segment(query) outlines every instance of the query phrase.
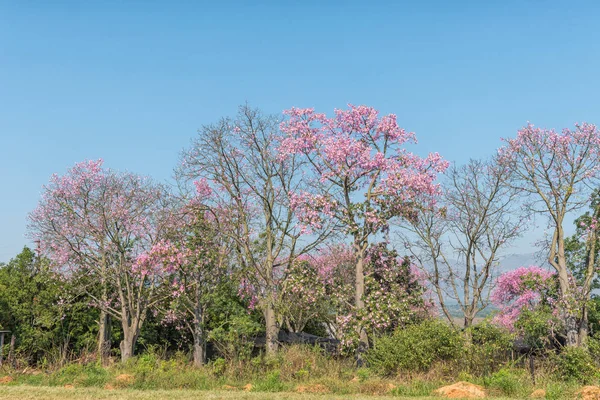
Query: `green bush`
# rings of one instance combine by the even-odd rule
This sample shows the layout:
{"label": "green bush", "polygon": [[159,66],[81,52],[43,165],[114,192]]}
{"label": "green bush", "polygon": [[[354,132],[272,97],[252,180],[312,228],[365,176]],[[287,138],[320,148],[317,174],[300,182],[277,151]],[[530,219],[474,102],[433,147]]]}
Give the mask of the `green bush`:
{"label": "green bush", "polygon": [[504,368],[499,370],[499,371],[484,379],[485,386],[499,391],[503,394],[509,396],[513,396],[518,392],[521,385],[518,376],[509,370]]}
{"label": "green bush", "polygon": [[471,338],[471,345],[467,347],[463,367],[472,373],[479,375],[486,375],[494,372],[507,361],[514,342],[514,335],[488,321],[484,321],[467,329],[466,335]]}
{"label": "green bush", "polygon": [[578,347],[565,347],[557,358],[558,373],[562,379],[576,381],[580,383],[586,384],[591,382],[598,378],[598,371],[594,364],[592,357],[586,348]]}
{"label": "green bush", "polygon": [[379,338],[375,340],[373,348],[367,352],[366,359],[371,369],[382,375],[392,375],[401,370],[418,371],[425,371],[435,362],[445,360],[455,360],[460,357],[464,343],[462,336],[448,325],[440,321],[430,320],[417,325],[413,325],[406,328],[397,330],[393,335]]}

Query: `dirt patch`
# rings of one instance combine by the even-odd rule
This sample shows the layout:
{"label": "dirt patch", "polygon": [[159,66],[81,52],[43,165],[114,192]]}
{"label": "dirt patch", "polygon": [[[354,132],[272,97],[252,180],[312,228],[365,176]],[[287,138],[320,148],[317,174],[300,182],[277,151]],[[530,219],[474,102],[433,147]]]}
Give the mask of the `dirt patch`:
{"label": "dirt patch", "polygon": [[546,391],[543,389],[537,389],[531,393],[530,398],[545,398],[546,396]]}
{"label": "dirt patch", "polygon": [[74,389],[74,386],[71,384],[67,384],[63,386],[65,387],[63,388],[68,389]]}
{"label": "dirt patch", "polygon": [[249,383],[250,384],[245,385],[242,389],[245,391],[251,391],[253,387],[253,385]]}
{"label": "dirt patch", "polygon": [[11,382],[14,381],[14,378],[10,376],[5,376],[0,378],[0,384],[6,384]]}
{"label": "dirt patch", "polygon": [[324,385],[320,384],[313,384],[311,385],[299,385],[295,390],[299,393],[329,393],[330,391],[328,387]]}
{"label": "dirt patch", "polygon": [[587,400],[600,400],[600,387],[596,386],[586,386],[584,387],[578,391],[576,393],[580,399]]}
{"label": "dirt patch", "polygon": [[127,374],[119,374],[115,379],[116,382],[119,383],[125,383],[130,384],[134,382],[135,378],[133,375]]}
{"label": "dirt patch", "polygon": [[457,399],[472,399],[485,398],[486,394],[483,387],[467,382],[462,381],[454,384],[442,387],[434,391],[434,393],[441,396],[446,398]]}

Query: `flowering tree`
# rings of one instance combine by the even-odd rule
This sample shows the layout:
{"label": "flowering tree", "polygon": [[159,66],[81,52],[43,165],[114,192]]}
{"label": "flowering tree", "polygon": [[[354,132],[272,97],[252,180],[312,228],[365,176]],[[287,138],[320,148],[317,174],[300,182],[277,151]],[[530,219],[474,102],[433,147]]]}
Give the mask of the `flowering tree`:
{"label": "flowering tree", "polygon": [[153,248],[151,254],[157,262],[163,264],[163,269],[173,269],[171,285],[172,294],[169,300],[169,306],[165,312],[165,321],[170,322],[181,322],[193,339],[193,355],[194,365],[198,367],[204,363],[207,334],[206,329],[207,312],[212,303],[212,295],[215,290],[228,277],[228,266],[230,243],[227,238],[219,234],[215,216],[202,205],[197,196],[190,202],[184,205],[174,216],[165,241],[159,246]]}
{"label": "flowering tree", "polygon": [[505,273],[498,277],[497,282],[491,297],[494,305],[499,309],[499,313],[494,317],[494,322],[510,330],[515,329],[515,323],[524,310],[532,311],[539,305],[545,303],[555,306],[556,302],[552,292],[555,292],[555,288],[556,274],[550,271],[537,266],[532,266],[528,267],[521,267]]}
{"label": "flowering tree", "polygon": [[[146,312],[165,297],[160,290],[161,284],[170,271],[158,267],[149,255],[160,243],[168,213],[165,203],[166,192],[164,188],[146,179],[130,173],[119,173],[102,167],[102,160],[78,163],[63,176],[54,175],[43,189],[42,197],[37,207],[29,216],[29,235],[40,244],[41,253],[50,259],[57,270],[65,274],[84,273],[98,279],[102,287],[100,296],[92,286],[82,288],[93,300],[93,304],[104,313],[121,321],[124,336],[121,346],[121,359],[125,360],[132,356],[137,338],[146,317]],[[108,336],[103,330],[104,316],[101,320],[100,343],[101,354],[107,349],[103,339]]]}
{"label": "flowering tree", "polygon": [[278,119],[264,116],[256,110],[243,106],[235,118],[225,118],[216,124],[203,127],[190,149],[184,153],[182,165],[177,174],[184,182],[195,181],[196,187],[211,191],[212,195],[206,203],[219,217],[220,233],[227,236],[233,243],[234,252],[238,262],[246,272],[246,283],[253,288],[259,307],[264,311],[267,353],[271,354],[277,350],[279,328],[276,315],[277,281],[293,262],[296,257],[311,250],[326,237],[327,229],[322,229],[318,235],[300,240],[302,232],[296,226],[296,220],[287,193],[299,191],[303,184],[300,174],[303,164],[298,158],[293,156],[285,160],[279,159],[276,150],[279,146]]}
{"label": "flowering tree", "polygon": [[[311,186],[307,190],[297,191],[291,190],[292,204],[297,213],[305,231],[320,229],[325,222],[331,221],[352,238],[352,248],[355,265],[355,287],[354,306],[357,312],[364,309],[365,279],[364,269],[366,252],[371,238],[381,232],[386,231],[390,220],[396,217],[410,217],[418,207],[429,206],[429,200],[434,198],[439,189],[434,182],[438,173],[446,170],[447,164],[437,153],[422,159],[401,147],[406,143],[415,141],[415,135],[399,128],[394,114],[380,117],[374,108],[350,105],[348,110],[335,110],[335,117],[330,118],[311,109],[292,108],[284,112],[288,117],[280,126],[285,135],[279,149],[282,161],[301,154],[309,167],[306,178],[310,180]],[[359,326],[357,332],[360,338],[359,355],[368,345],[367,334],[364,328]]]}
{"label": "flowering tree", "polygon": [[585,341],[589,330],[588,324],[589,300],[591,296],[591,291],[600,287],[597,272],[600,267],[599,253],[600,249],[599,239],[600,227],[600,192],[597,188],[593,193],[590,204],[590,210],[586,212],[575,220],[576,232],[565,240],[565,253],[568,268],[578,288],[577,293],[579,295],[580,313],[579,336],[580,341]]}
{"label": "flowering tree", "polygon": [[403,236],[403,240],[434,287],[441,308],[448,321],[454,325],[454,319],[446,307],[447,299],[451,299],[458,303],[464,316],[464,327],[471,326],[477,314],[489,305],[490,291],[498,263],[498,252],[521,234],[524,224],[524,218],[519,215],[517,197],[519,192],[506,183],[508,172],[497,165],[496,160],[485,161],[471,160],[466,165],[453,167],[449,169],[443,182],[444,191],[436,209],[421,209],[415,218],[405,224],[408,234]]}
{"label": "flowering tree", "polygon": [[423,277],[407,258],[402,258],[394,251],[387,248],[384,243],[369,246],[365,259],[365,279],[364,308],[357,310],[354,304],[354,275],[355,261],[352,249],[348,246],[338,246],[322,250],[310,259],[311,268],[316,270],[315,279],[323,290],[316,292],[323,303],[329,307],[329,312],[320,315],[329,326],[332,333],[340,340],[345,351],[356,350],[360,343],[358,326],[363,328],[369,335],[380,335],[392,332],[397,329],[425,319],[431,315],[433,304],[423,282]]}
{"label": "flowering tree", "polygon": [[531,211],[548,215],[549,225],[553,232],[549,245],[548,261],[557,272],[560,288],[561,311],[567,339],[567,345],[578,345],[578,321],[583,319],[577,314],[582,305],[576,298],[577,289],[575,281],[570,278],[565,252],[564,218],[568,213],[581,208],[590,201],[591,185],[595,184],[600,172],[600,134],[594,125],[584,123],[576,125],[573,130],[565,129],[561,132],[537,128],[530,124],[518,131],[517,137],[505,140],[506,145],[499,150],[499,156],[502,163],[511,173],[510,184],[529,195]]}

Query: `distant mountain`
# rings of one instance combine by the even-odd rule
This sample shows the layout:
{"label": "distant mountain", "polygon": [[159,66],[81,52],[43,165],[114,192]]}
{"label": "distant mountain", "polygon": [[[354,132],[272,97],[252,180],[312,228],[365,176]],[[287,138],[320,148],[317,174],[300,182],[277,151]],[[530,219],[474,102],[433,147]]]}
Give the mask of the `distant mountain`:
{"label": "distant mountain", "polygon": [[514,270],[518,268],[523,266],[527,267],[533,265],[535,265],[548,268],[549,266],[546,260],[545,260],[536,253],[527,253],[523,254],[512,254],[502,257],[499,261],[499,270],[496,272],[499,274]]}

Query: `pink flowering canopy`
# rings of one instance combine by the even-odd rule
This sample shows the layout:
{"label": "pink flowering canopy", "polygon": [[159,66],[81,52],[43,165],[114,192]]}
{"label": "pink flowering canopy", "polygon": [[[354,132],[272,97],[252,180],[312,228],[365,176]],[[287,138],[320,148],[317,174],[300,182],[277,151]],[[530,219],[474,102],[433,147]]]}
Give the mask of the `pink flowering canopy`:
{"label": "pink flowering canopy", "polygon": [[[324,249],[304,261],[311,266],[303,266],[313,280],[309,283],[300,279],[298,281],[309,285],[311,296],[330,306],[327,317],[335,328],[336,336],[340,339],[344,351],[353,351],[358,344],[357,326],[363,326],[369,333],[378,334],[389,333],[400,327],[404,327],[433,315],[434,304],[425,286],[424,278],[416,267],[410,264],[409,260],[398,256],[396,252],[386,248],[385,244],[377,244],[369,247],[366,255],[364,309],[357,309],[353,306],[354,288],[354,256],[351,246],[341,245]],[[292,290],[302,293],[304,289],[291,286]]]}
{"label": "pink flowering canopy", "polygon": [[121,305],[125,302],[122,295],[127,291],[122,282],[144,289],[139,292],[150,300],[150,295],[144,291],[151,291],[170,271],[155,264],[151,254],[165,250],[166,245],[161,239],[169,213],[165,204],[167,193],[165,189],[144,177],[129,173],[121,173],[104,168],[102,160],[79,162],[63,175],[52,175],[49,184],[43,187],[42,197],[37,207],[29,216],[29,236],[39,243],[41,253],[49,259],[57,270],[67,274],[82,273],[97,276],[106,275],[106,279],[117,282],[117,293],[113,293],[110,304],[95,299],[97,305],[109,310],[121,318]]}
{"label": "pink flowering canopy", "polygon": [[361,224],[371,234],[387,227],[390,218],[409,215],[415,205],[431,199],[440,191],[435,182],[438,173],[443,172],[448,164],[436,152],[423,158],[407,151],[402,145],[416,142],[415,135],[399,127],[395,115],[379,116],[378,111],[371,107],[349,105],[348,110],[335,110],[335,116],[330,118],[311,109],[292,108],[284,112],[288,117],[279,127],[284,134],[279,150],[282,159],[299,154],[305,156],[311,166],[307,178],[311,177],[314,190],[291,193],[291,201],[306,232],[321,228],[325,219],[334,218],[350,232],[355,232]]}
{"label": "pink flowering canopy", "polygon": [[564,129],[559,132],[553,130],[543,129],[530,124],[519,130],[516,138],[510,139],[505,139],[506,145],[499,150],[499,158],[502,164],[513,171],[516,185],[522,190],[539,197],[543,209],[549,211],[556,218],[565,213],[583,206],[589,199],[589,189],[600,175],[600,133],[595,125],[586,123],[576,124],[574,129]]}
{"label": "pink flowering canopy", "polygon": [[505,273],[498,277],[496,284],[491,296],[491,299],[494,305],[499,308],[499,312],[496,316],[494,320],[497,324],[513,331],[515,324],[523,310],[534,310],[539,304],[544,303],[548,304],[552,306],[556,306],[556,300],[551,294],[556,282],[556,273],[537,266],[532,266],[528,267],[521,267]]}

